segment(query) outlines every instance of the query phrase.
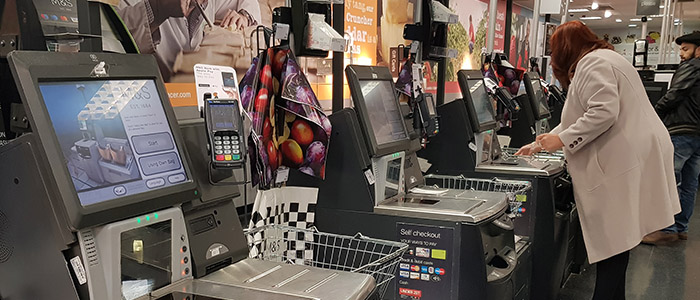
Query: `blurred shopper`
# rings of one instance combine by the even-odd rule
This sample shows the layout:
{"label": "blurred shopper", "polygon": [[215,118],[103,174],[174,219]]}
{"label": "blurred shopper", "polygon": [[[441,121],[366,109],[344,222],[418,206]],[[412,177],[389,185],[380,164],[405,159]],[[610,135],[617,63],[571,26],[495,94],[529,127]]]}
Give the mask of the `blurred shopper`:
{"label": "blurred shopper", "polygon": [[674,148],[674,164],[675,174],[682,211],[675,216],[675,223],[664,229],[648,235],[643,239],[643,243],[650,244],[658,244],[671,242],[679,239],[687,241],[688,224],[694,208],[700,173],[700,58],[697,58],[700,53],[700,31],[677,38],[676,42],[680,47],[681,64],[673,76],[669,91],[658,101],[655,108],[670,133]]}
{"label": "blurred shopper", "polygon": [[535,143],[523,147],[518,154],[528,155],[541,150],[552,151],[563,149],[574,188],[574,192],[589,261],[597,266],[596,284],[593,299],[625,299],[625,281],[630,249],[638,245],[645,235],[668,226],[674,222],[673,215],[680,210],[673,168],[673,147],[669,134],[648,100],[645,90],[635,68],[608,43],[600,39],[579,20],[560,25],[551,38],[551,56],[554,75],[568,91],[567,100],[564,105],[560,124],[549,133],[538,136]]}

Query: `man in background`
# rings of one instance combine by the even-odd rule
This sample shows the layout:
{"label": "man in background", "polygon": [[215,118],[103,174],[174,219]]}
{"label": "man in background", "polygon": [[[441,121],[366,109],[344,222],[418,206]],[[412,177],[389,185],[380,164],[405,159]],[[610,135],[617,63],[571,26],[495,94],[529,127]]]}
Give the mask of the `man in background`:
{"label": "man in background", "polygon": [[655,108],[670,133],[674,148],[674,161],[675,173],[682,210],[679,214],[675,215],[675,224],[665,229],[650,234],[643,238],[642,243],[657,245],[674,241],[679,239],[687,240],[688,224],[694,208],[700,173],[700,31],[678,37],[675,42],[680,46],[681,63],[673,76],[669,90],[658,102]]}
{"label": "man in background", "polygon": [[240,31],[244,27],[260,24],[261,20],[259,0],[123,0],[116,9],[130,31],[141,53],[155,53],[163,75],[167,81],[172,72],[176,57],[181,52],[195,52],[203,41],[205,20],[201,10],[196,6],[200,5],[208,19],[222,27]]}

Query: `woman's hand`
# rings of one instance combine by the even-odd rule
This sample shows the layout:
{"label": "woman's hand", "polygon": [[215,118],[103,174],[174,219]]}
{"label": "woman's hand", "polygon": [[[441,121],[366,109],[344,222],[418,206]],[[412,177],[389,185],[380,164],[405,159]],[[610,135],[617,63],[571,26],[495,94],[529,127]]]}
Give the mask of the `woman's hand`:
{"label": "woman's hand", "polygon": [[548,152],[553,152],[562,149],[564,145],[563,143],[557,134],[556,134],[546,133],[548,134],[543,134],[536,137],[536,142],[537,142],[543,147],[541,148]]}
{"label": "woman's hand", "polygon": [[537,142],[533,142],[520,148],[515,154],[515,155],[522,156],[531,156],[541,151],[542,151],[542,146]]}

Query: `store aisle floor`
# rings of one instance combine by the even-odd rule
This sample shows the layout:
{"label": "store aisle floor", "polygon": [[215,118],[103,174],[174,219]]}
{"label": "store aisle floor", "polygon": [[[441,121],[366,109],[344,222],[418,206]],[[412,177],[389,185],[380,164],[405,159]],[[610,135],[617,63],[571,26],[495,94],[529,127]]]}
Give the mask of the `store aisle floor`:
{"label": "store aisle floor", "polygon": [[[675,242],[666,246],[656,246],[640,245],[633,249],[631,253],[626,282],[627,291],[626,296],[627,300],[681,300],[700,299],[700,199],[696,203],[695,213],[691,221],[688,241]],[[589,267],[579,275],[573,275],[559,295],[561,300],[590,300],[595,283],[595,265]]]}

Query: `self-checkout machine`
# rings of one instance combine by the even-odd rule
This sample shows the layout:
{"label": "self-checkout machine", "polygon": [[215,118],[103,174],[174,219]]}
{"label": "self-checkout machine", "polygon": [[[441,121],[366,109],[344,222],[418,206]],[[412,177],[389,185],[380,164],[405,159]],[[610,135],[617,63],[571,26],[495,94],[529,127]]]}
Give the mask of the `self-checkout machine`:
{"label": "self-checkout machine", "polygon": [[[561,282],[562,287],[572,272],[579,272],[586,260],[586,256],[577,208],[573,197],[555,200],[556,217],[555,222],[555,243],[559,248],[559,252],[566,253],[566,256],[561,256],[557,266],[563,266],[562,278]],[[530,130],[536,136],[550,132],[553,124],[558,125],[560,116],[554,115],[561,112],[560,108],[565,100],[564,95],[558,87],[542,81],[537,72],[528,72],[524,74],[523,83],[526,93],[522,96],[526,96],[528,101],[523,101],[523,112],[531,125]],[[564,155],[562,151],[551,153],[544,152],[533,154],[535,158],[564,161]],[[518,145],[511,145],[511,148],[504,148],[504,152],[515,153]],[[521,141],[528,144],[534,142],[534,138]],[[565,178],[570,181],[568,174]]]}
{"label": "self-checkout machine", "polygon": [[[237,217],[228,215],[224,202],[203,205],[198,187],[209,183],[201,181],[189,162],[188,153],[168,99],[160,96],[166,93],[154,59],[149,56],[97,53],[78,53],[14,52],[9,56],[31,130],[0,148],[0,159],[3,163],[1,210],[3,219],[2,258],[0,293],[4,298],[35,299],[54,298],[69,299],[149,299],[162,296],[165,300],[173,290],[187,294],[208,296],[212,299],[240,299],[337,298],[338,287],[327,282],[342,282],[343,297],[364,299],[375,285],[371,276],[251,259],[247,259],[247,245]],[[102,108],[90,109],[89,118],[95,118],[117,106],[119,113],[109,127],[103,126],[101,130],[128,141],[138,168],[138,177],[116,182],[96,182],[72,159],[75,140],[93,139],[82,134],[81,119],[88,104],[82,96],[83,92],[91,96],[100,95]]]}
{"label": "self-checkout machine", "polygon": [[[300,185],[314,185],[319,187],[319,197],[316,212],[316,224],[322,231],[346,234],[360,232],[374,237],[399,241],[409,244],[409,250],[400,265],[395,283],[389,286],[388,299],[460,299],[466,297],[485,299],[497,299],[512,298],[511,272],[517,264],[513,251],[512,225],[505,213],[508,203],[504,193],[441,189],[425,186],[417,163],[411,165],[405,163],[406,153],[412,148],[405,120],[399,104],[390,71],[382,67],[349,66],[346,71],[355,108],[346,108],[329,116],[333,127],[324,180]],[[407,189],[405,177],[408,173],[416,175],[415,184]],[[300,178],[290,177],[290,181],[301,182]]]}
{"label": "self-checkout machine", "polygon": [[[549,103],[556,103],[563,102],[563,96],[558,88],[553,85],[547,85],[547,91],[537,72],[526,72],[523,77],[523,88],[526,92],[518,96],[521,101],[522,112],[519,119],[513,124],[510,132],[512,137],[510,147],[502,149],[504,153],[515,154],[520,147],[534,142],[536,136],[550,132],[550,125],[554,116],[550,109]],[[556,266],[563,268],[562,272],[556,271],[562,274],[562,286],[572,272],[578,272],[585,261],[586,257],[577,210],[573,197],[569,197],[562,199],[556,199],[554,203],[556,211],[554,236],[558,251],[567,255],[560,256]],[[557,151],[553,153],[542,152],[531,155],[538,159],[554,161],[564,161],[563,151]],[[570,177],[565,175],[566,180],[570,181]]]}
{"label": "self-checkout machine", "polygon": [[525,272],[516,274],[517,279],[532,280],[530,299],[555,299],[558,292],[564,268],[561,257],[568,255],[554,249],[569,248],[556,246],[555,241],[564,239],[556,239],[554,235],[556,220],[561,212],[557,211],[555,203],[559,201],[570,202],[571,192],[570,182],[566,177],[563,160],[533,157],[514,157],[503,154],[494,131],[497,126],[492,100],[484,86],[483,76],[480,71],[463,70],[458,72],[458,79],[464,98],[443,105],[437,108],[442,120],[441,133],[427,146],[426,157],[432,165],[427,173],[489,178],[496,177],[506,179],[526,180],[532,182],[533,190],[525,197],[520,198],[523,202],[519,212],[521,216],[515,219],[515,232],[521,243],[529,243],[532,254],[532,276],[524,276]]}

